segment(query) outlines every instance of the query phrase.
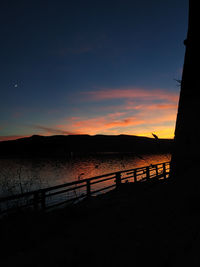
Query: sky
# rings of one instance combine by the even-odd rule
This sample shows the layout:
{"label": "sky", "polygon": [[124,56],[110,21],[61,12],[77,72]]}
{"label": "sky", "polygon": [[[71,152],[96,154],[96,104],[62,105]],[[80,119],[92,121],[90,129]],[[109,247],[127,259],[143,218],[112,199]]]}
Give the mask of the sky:
{"label": "sky", "polygon": [[1,34],[0,53],[0,140],[6,140],[33,135],[88,134],[92,135],[101,134],[115,135],[122,134],[145,136],[152,136],[152,132],[156,134],[161,138],[173,138],[175,125],[180,88],[176,80],[181,80],[185,49],[183,42],[187,35],[188,12],[188,0],[91,0],[38,0],[14,0],[2,0],[0,8],[0,30]]}

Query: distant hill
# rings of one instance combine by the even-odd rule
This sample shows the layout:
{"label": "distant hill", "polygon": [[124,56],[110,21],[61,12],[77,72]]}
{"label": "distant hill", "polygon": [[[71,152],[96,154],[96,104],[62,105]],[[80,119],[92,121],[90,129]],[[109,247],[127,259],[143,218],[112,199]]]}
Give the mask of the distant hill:
{"label": "distant hill", "polygon": [[30,137],[7,141],[0,141],[0,158],[15,157],[62,157],[68,155],[72,152],[88,153],[93,152],[123,152],[144,153],[155,153],[170,152],[172,148],[173,140],[171,139],[161,139],[157,140],[153,138],[135,136],[125,135],[116,135],[111,136],[105,135],[97,135],[93,136],[87,135],[66,135],[44,136],[34,135]]}

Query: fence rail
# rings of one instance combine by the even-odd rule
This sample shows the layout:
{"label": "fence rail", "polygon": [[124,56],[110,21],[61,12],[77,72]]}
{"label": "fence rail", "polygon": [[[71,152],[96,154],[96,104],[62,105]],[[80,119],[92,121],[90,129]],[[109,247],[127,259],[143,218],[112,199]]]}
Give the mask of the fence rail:
{"label": "fence rail", "polygon": [[0,214],[7,213],[11,211],[15,211],[18,209],[30,207],[36,211],[49,209],[54,207],[69,203],[73,203],[81,199],[88,198],[92,196],[96,195],[103,191],[107,191],[113,188],[119,188],[122,182],[133,182],[135,183],[148,181],[154,179],[166,179],[169,177],[170,167],[170,162],[159,163],[159,164],[141,167],[133,169],[125,170],[111,173],[89,178],[71,182],[38,190],[28,192],[21,194],[14,195],[6,197],[0,198]]}

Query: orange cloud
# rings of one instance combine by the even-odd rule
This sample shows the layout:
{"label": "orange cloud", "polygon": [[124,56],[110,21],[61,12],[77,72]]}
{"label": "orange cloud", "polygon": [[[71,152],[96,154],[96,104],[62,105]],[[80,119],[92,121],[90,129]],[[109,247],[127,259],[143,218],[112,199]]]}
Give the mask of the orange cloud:
{"label": "orange cloud", "polygon": [[[178,93],[159,89],[151,90],[135,88],[127,88],[123,89],[119,88],[120,89],[105,89],[82,93],[87,98],[87,102],[99,101],[99,102],[104,104],[100,107],[89,105],[87,107],[87,112],[88,116],[79,116],[67,118],[66,120],[55,127],[61,131],[68,131],[68,129],[75,133],[81,132],[87,134],[124,134],[143,135],[144,132],[149,136],[155,131],[161,135],[161,137],[172,137],[173,135],[178,103]],[[112,108],[109,104],[109,108],[105,104],[106,100],[121,100],[121,104],[117,101],[117,105],[112,104]],[[100,115],[95,115],[98,111],[105,114],[104,116]]]}
{"label": "orange cloud", "polygon": [[109,134],[109,132],[113,132],[116,128],[121,128],[129,126],[134,127],[132,126],[138,125],[142,123],[142,119],[137,119],[137,117],[132,116],[128,117],[126,112],[118,112],[116,113],[111,113],[106,116],[98,116],[91,118],[86,118],[81,120],[78,118],[77,120],[73,119],[73,120],[69,119],[67,124],[56,125],[60,128],[58,129],[70,129],[74,132],[81,131],[82,133],[93,134],[98,134],[100,133]]}
{"label": "orange cloud", "polygon": [[145,120],[139,119],[136,117],[127,117],[127,118],[120,120],[115,120],[111,122],[105,124],[106,126],[111,128],[118,127],[134,126],[139,125],[145,122],[143,121]]}

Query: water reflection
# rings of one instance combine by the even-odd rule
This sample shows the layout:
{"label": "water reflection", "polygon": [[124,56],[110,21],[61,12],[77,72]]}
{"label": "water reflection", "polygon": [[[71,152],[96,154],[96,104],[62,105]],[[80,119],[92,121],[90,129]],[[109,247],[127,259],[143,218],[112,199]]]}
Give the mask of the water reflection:
{"label": "water reflection", "polygon": [[61,159],[26,159],[16,160],[0,159],[0,175],[1,195],[8,195],[20,192],[26,192],[32,190],[60,184],[91,177],[118,171],[140,167],[163,162],[170,161],[172,155],[168,154],[153,154],[139,155],[137,156],[130,153],[126,154],[109,153],[88,155],[80,155],[76,154],[69,158]]}

